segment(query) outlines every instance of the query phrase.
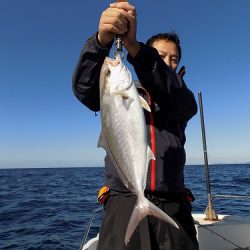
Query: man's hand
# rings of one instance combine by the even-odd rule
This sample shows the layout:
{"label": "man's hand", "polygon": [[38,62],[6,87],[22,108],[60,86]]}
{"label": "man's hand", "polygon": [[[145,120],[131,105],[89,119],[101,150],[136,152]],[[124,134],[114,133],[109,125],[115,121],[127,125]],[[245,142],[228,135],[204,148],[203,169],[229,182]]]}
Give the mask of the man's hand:
{"label": "man's hand", "polygon": [[123,34],[127,32],[128,26],[128,19],[129,15],[125,9],[121,8],[113,8],[111,3],[110,8],[108,8],[102,13],[99,24],[98,37],[100,44],[104,46],[111,42],[114,38],[116,34]]}
{"label": "man's hand", "polygon": [[140,44],[137,41],[136,36],[137,26],[136,11],[135,7],[131,5],[127,2],[118,2],[110,5],[110,7],[116,9],[120,9],[126,12],[126,17],[128,22],[127,27],[127,31],[124,33],[122,38],[124,46],[127,50],[129,54],[133,57],[136,55],[140,48]]}
{"label": "man's hand", "polygon": [[111,6],[105,10],[102,14],[100,20],[98,33],[98,37],[99,43],[103,46],[105,46],[113,40],[116,34],[120,34],[123,35],[122,40],[123,38],[123,43],[128,52],[131,56],[135,56],[140,49],[140,45],[136,39],[136,30],[137,26],[136,17],[136,11],[135,7],[131,5],[127,2],[117,2],[109,5]]}

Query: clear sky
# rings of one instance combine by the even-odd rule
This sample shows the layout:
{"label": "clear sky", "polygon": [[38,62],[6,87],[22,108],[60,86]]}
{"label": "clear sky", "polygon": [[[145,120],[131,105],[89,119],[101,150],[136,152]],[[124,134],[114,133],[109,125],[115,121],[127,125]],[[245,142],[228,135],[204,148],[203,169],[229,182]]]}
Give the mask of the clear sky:
{"label": "clear sky", "polygon": [[[111,2],[104,0],[21,0],[0,0],[0,168],[9,167],[32,167],[103,166],[104,150],[96,147],[100,130],[100,115],[96,115],[82,105],[73,95],[71,85],[72,74],[78,59],[81,48],[87,38],[97,31],[100,14]],[[183,57],[181,64],[186,66],[185,81],[197,98],[197,92],[202,90],[209,163],[239,163],[250,162],[250,66],[249,62],[250,54],[250,0],[244,0],[181,0],[170,1],[166,0],[150,1],[135,0],[130,2],[136,6],[138,14],[138,40],[145,42],[147,38],[156,33],[174,30],[179,34],[182,43]],[[204,163],[199,114],[188,123],[186,148],[187,154],[187,164],[195,164]]]}

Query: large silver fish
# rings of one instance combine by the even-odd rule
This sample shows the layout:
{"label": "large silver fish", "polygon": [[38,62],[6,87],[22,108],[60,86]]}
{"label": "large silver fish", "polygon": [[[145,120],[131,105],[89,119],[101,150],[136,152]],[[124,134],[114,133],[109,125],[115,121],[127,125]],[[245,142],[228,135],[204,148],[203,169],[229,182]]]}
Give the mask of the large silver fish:
{"label": "large silver fish", "polygon": [[106,151],[112,162],[118,171],[121,179],[126,187],[136,194],[137,201],[133,211],[126,231],[125,240],[126,246],[134,231],[142,219],[148,215],[152,215],[161,219],[169,223],[178,228],[178,225],[165,213],[144,197],[144,191],[146,184],[146,179],[149,162],[154,156],[147,142],[147,135],[144,114],[142,107],[150,111],[150,109],[146,101],[140,97],[134,83],[130,72],[123,63],[118,52],[115,59],[106,57],[101,70],[100,81],[100,105],[102,125],[102,129],[98,144],[98,147],[103,147]]}

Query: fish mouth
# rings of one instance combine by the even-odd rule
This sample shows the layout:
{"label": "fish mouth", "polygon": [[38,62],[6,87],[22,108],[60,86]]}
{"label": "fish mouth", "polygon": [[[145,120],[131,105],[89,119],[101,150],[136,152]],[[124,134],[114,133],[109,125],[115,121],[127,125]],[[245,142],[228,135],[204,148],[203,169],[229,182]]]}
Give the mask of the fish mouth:
{"label": "fish mouth", "polygon": [[120,59],[116,57],[115,59],[107,57],[106,59],[108,64],[109,65],[113,67],[116,67],[119,63],[120,65]]}

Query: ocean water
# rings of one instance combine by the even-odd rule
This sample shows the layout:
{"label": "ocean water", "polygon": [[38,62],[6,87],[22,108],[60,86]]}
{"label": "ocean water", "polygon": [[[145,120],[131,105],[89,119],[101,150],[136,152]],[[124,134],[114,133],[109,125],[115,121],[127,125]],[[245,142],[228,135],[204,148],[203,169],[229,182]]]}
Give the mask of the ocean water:
{"label": "ocean water", "polygon": [[[93,209],[100,207],[96,202],[96,195],[103,182],[104,168],[57,168],[45,169],[34,168],[32,169],[0,169],[0,249],[13,249],[17,250],[30,249],[79,249],[90,217]],[[250,196],[250,164],[242,165],[210,165],[210,170],[211,186],[212,194],[220,194]],[[185,181],[187,186],[192,189],[196,199],[193,204],[193,212],[203,212],[207,204],[207,200],[204,167],[200,166],[186,166],[185,171]],[[250,214],[250,199],[242,198],[215,198],[213,201],[215,212],[222,214],[235,214],[246,216]],[[98,212],[95,217],[89,234],[89,238],[95,236],[98,232],[102,217],[102,212]]]}

